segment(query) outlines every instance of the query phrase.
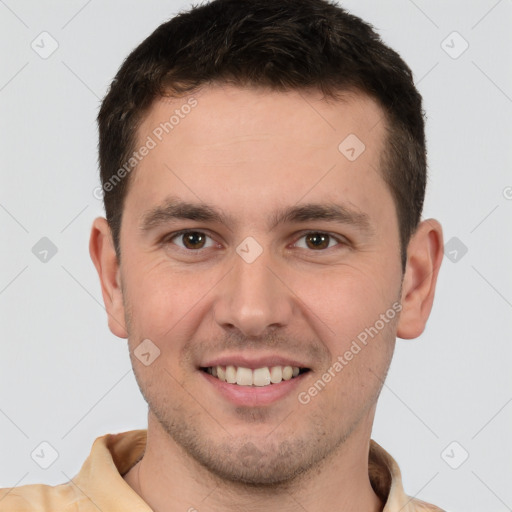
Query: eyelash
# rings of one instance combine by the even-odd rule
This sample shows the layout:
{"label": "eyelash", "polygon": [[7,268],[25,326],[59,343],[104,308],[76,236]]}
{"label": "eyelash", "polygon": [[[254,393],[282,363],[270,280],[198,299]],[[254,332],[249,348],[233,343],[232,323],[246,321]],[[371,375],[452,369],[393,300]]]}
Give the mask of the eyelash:
{"label": "eyelash", "polygon": [[[166,235],[161,242],[163,245],[171,243],[174,239],[189,233],[198,233],[204,235],[209,238],[214,239],[206,232],[201,230],[187,229]],[[310,230],[302,233],[295,243],[306,236],[311,234],[324,235],[328,236],[331,240],[335,240],[339,245],[348,246],[350,242],[342,237],[333,235],[329,233],[321,231]],[[188,253],[200,253],[211,248],[211,247],[202,248],[195,250],[177,246],[179,249]],[[330,249],[332,249],[337,246],[332,247],[328,247],[325,249],[320,249],[317,251],[311,250],[308,252],[325,252]]]}

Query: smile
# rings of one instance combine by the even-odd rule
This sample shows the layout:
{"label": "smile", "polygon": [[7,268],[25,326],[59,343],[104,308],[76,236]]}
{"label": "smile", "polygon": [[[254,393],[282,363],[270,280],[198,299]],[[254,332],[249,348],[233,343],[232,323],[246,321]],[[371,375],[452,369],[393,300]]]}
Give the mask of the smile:
{"label": "smile", "polygon": [[201,370],[223,382],[240,386],[253,386],[262,387],[276,384],[293,379],[301,374],[309,371],[309,369],[289,366],[280,366],[264,367],[253,369],[240,366],[226,365],[228,366],[216,366],[201,368]]}

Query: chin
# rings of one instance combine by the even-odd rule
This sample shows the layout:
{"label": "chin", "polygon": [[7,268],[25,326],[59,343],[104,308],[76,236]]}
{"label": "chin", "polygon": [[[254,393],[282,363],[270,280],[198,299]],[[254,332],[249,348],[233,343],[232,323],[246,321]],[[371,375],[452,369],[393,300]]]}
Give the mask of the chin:
{"label": "chin", "polygon": [[[315,462],[303,451],[297,451],[294,447],[295,443],[286,441],[270,447],[260,448],[250,441],[235,448],[223,445],[212,454],[211,448],[206,452],[190,453],[202,466],[215,476],[226,481],[252,487],[283,487],[295,480],[298,476],[307,471]],[[219,458],[219,453],[223,454]]]}
{"label": "chin", "polygon": [[343,440],[344,436],[336,436],[331,432],[316,427],[300,434],[296,424],[291,431],[277,427],[267,433],[257,434],[262,429],[260,425],[254,424],[251,429],[244,428],[242,433],[237,433],[236,428],[228,432],[224,431],[214,437],[203,429],[190,423],[182,424],[174,418],[173,422],[159,421],[170,437],[191,458],[210,473],[213,477],[236,484],[255,487],[285,487],[326,459]]}

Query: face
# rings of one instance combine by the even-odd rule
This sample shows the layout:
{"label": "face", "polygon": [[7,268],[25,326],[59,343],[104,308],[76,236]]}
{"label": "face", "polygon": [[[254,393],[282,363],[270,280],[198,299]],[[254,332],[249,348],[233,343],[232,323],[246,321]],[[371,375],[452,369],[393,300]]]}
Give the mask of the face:
{"label": "face", "polygon": [[[139,146],[152,146],[134,172],[123,210],[119,277],[123,296],[123,312],[135,376],[153,417],[184,452],[216,474],[229,480],[265,484],[289,481],[338,451],[359,431],[371,429],[375,404],[392,357],[396,335],[402,278],[397,216],[391,194],[382,178],[379,163],[385,136],[383,113],[376,103],[363,95],[347,94],[344,101],[327,103],[314,93],[276,92],[215,85],[185,98],[157,101],[139,128]],[[136,357],[142,340],[145,348],[147,366]],[[161,125],[175,115],[171,125]]]}

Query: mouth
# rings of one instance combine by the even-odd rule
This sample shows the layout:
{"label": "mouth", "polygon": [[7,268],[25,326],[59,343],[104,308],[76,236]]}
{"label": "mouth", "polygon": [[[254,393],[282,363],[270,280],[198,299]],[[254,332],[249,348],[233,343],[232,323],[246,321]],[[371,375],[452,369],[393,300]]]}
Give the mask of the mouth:
{"label": "mouth", "polygon": [[310,368],[303,368],[295,366],[266,366],[253,369],[245,367],[232,365],[220,366],[200,367],[200,370],[225,383],[237,386],[258,387],[265,387],[280,384],[284,381],[289,381],[294,379],[305,373],[309,372]]}

